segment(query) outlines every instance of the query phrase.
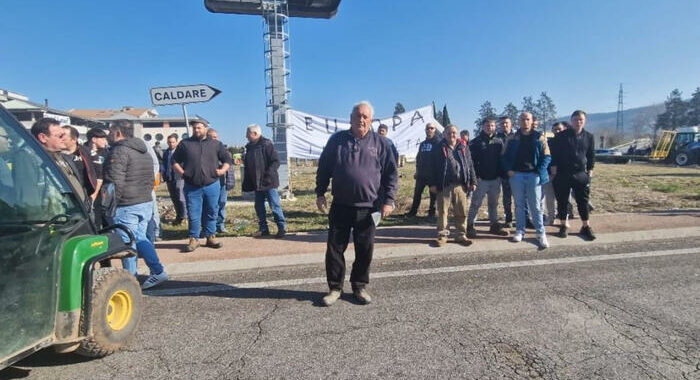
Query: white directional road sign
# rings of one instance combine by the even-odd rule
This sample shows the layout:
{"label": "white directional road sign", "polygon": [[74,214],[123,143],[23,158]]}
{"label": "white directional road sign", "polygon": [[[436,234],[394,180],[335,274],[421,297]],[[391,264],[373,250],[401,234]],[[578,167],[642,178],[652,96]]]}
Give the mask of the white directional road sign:
{"label": "white directional road sign", "polygon": [[220,93],[221,91],[210,86],[202,84],[197,85],[191,85],[151,88],[150,91],[151,99],[154,106],[194,103],[199,102],[206,102],[210,100]]}

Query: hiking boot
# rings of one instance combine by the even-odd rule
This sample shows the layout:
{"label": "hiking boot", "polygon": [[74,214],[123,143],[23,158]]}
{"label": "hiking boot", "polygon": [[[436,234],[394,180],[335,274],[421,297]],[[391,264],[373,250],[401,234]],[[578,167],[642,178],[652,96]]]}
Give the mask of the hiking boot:
{"label": "hiking boot", "polygon": [[267,231],[257,230],[259,231],[254,232],[252,236],[257,238],[269,236],[271,232]]}
{"label": "hiking boot", "polygon": [[491,225],[489,232],[495,235],[500,236],[507,236],[509,235],[509,231],[503,228],[503,227],[500,223],[496,223],[496,224]]}
{"label": "hiking boot", "polygon": [[435,242],[438,247],[444,246],[447,242],[447,240],[448,240],[446,236],[439,236],[436,240]]}
{"label": "hiking boot", "polygon": [[514,235],[511,237],[510,241],[513,242],[518,243],[522,241],[524,233],[521,231],[516,231]]}
{"label": "hiking boot", "polygon": [[192,252],[197,249],[200,245],[198,239],[191,237],[189,238],[189,242],[188,244],[184,249],[185,252]]}
{"label": "hiking boot", "polygon": [[284,238],[286,234],[286,230],[283,228],[279,229],[278,228],[277,234],[276,232],[275,238],[280,239]]}
{"label": "hiking boot", "polygon": [[154,275],[149,276],[144,282],[141,286],[142,289],[148,289],[157,285],[167,280],[168,280],[168,276],[166,272],[162,271],[160,274]]}
{"label": "hiking boot", "polygon": [[213,235],[206,238],[206,242],[205,246],[217,249],[222,247],[223,245],[223,243],[219,241],[217,241],[215,235]]}
{"label": "hiking boot", "polygon": [[565,225],[560,226],[558,236],[558,237],[563,238],[567,238],[568,236],[568,227]]}
{"label": "hiking boot", "polygon": [[358,303],[365,305],[369,304],[372,302],[372,298],[370,294],[368,293],[366,289],[362,288],[360,289],[355,289],[353,292],[355,298]]}
{"label": "hiking boot", "polygon": [[580,231],[580,235],[585,239],[589,241],[592,241],[596,239],[596,237],[592,230],[590,226],[583,226]]}
{"label": "hiking boot", "polygon": [[477,233],[473,225],[471,224],[470,223],[467,227],[466,232],[466,236],[471,239],[476,238],[477,234]]}
{"label": "hiking boot", "polygon": [[537,238],[538,244],[540,248],[544,249],[549,247],[549,244],[547,239],[546,234],[539,234]]}
{"label": "hiking boot", "polygon": [[470,246],[472,243],[471,239],[470,241],[466,236],[460,236],[456,238],[455,237],[455,242],[463,246]]}
{"label": "hiking boot", "polygon": [[322,304],[325,306],[330,306],[334,304],[340,297],[341,295],[341,290],[331,289],[328,294],[322,298]]}

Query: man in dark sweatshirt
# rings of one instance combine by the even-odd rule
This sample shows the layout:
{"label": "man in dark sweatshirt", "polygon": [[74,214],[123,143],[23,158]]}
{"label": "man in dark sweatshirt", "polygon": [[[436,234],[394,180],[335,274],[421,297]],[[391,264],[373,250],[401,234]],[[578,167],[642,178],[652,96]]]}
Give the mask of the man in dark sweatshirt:
{"label": "man in dark sweatshirt", "polygon": [[474,227],[475,220],[482,203],[484,196],[487,196],[490,232],[499,236],[507,236],[508,232],[498,222],[498,204],[501,188],[501,171],[500,166],[501,155],[504,148],[504,141],[496,135],[496,121],[492,118],[485,118],[482,123],[482,129],[469,145],[476,175],[478,179],[476,189],[473,193],[467,219],[467,237],[476,238],[476,231]]}
{"label": "man in dark sweatshirt", "polygon": [[325,194],[332,177],[332,192],[333,198],[329,214],[329,229],[325,262],[329,293],[321,300],[326,307],[334,304],[341,295],[345,272],[345,263],[344,254],[352,230],[356,256],[351,273],[350,280],[355,298],[361,304],[371,303],[371,297],[365,288],[369,281],[369,269],[372,258],[376,225],[379,216],[386,217],[393,211],[398,176],[397,165],[389,141],[384,137],[372,131],[371,125],[374,111],[370,103],[364,101],[355,105],[352,110],[349,130],[337,132],[330,137],[320,156],[316,179],[317,208],[324,213],[327,205]]}
{"label": "man in dark sweatshirt", "polygon": [[590,241],[596,238],[589,224],[589,212],[590,184],[593,172],[595,158],[594,153],[594,135],[584,129],[587,114],[583,111],[577,110],[571,114],[571,128],[557,134],[553,140],[551,172],[554,190],[557,201],[557,213],[561,222],[559,236],[563,238],[568,236],[567,206],[572,189],[582,223],[580,233],[585,239]]}
{"label": "man in dark sweatshirt", "polygon": [[[153,244],[146,238],[147,225],[153,216],[153,200],[151,195],[155,179],[153,167],[153,160],[144,141],[139,138],[135,138],[133,124],[127,120],[117,120],[110,125],[108,138],[112,147],[105,163],[103,175],[105,186],[113,185],[115,201],[117,206],[113,217],[112,224],[121,224],[127,227],[134,236],[135,247],[140,257],[144,259],[150,271],[150,275],[142,285],[143,290],[149,288],[168,280],[168,276],[159,260]],[[137,271],[137,259],[132,257],[123,259],[124,268],[136,275]],[[128,237],[124,233],[120,233],[124,241],[128,241]]]}
{"label": "man in dark sweatshirt", "polygon": [[[433,123],[428,123],[425,129],[426,139],[420,143],[416,160],[416,172],[414,176],[415,182],[412,207],[405,216],[412,217],[416,215],[421,202],[422,194],[425,187],[429,186],[428,181],[431,174],[431,164],[430,162],[432,149],[439,144],[436,127]],[[428,218],[435,218],[436,194],[429,192],[430,201],[429,203]]]}
{"label": "man in dark sweatshirt", "polygon": [[[512,228],[513,214],[513,209],[512,205],[513,201],[512,191],[511,191],[509,179],[506,173],[502,173],[502,181],[501,185],[502,189],[502,198],[505,217],[505,228]],[[502,139],[505,144],[509,138],[511,138],[515,133],[512,128],[513,120],[508,116],[503,116],[499,118],[499,126],[500,130],[497,135],[498,137]]]}

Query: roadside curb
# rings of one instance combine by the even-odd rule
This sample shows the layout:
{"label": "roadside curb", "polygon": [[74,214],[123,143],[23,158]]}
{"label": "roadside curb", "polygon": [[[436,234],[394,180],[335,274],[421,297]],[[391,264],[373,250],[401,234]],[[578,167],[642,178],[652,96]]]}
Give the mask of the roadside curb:
{"label": "roadside curb", "polygon": [[[235,259],[228,259],[166,264],[166,270],[169,275],[190,275],[276,267],[317,264],[323,263],[325,258],[325,252],[313,252],[315,253],[293,254]],[[449,244],[443,247],[437,248],[426,245],[406,244],[397,244],[393,246],[375,249],[373,260],[384,259],[442,255],[457,253],[466,253],[470,254],[492,252],[510,252],[520,250],[538,250],[531,235],[520,243],[514,243],[504,240],[484,240],[476,239],[474,245],[466,248],[456,244]],[[683,227],[678,228],[608,233],[599,233],[595,242],[587,242],[578,237],[573,236],[563,239],[551,236],[549,240],[550,247],[573,247],[610,244],[614,243],[635,242],[663,239],[668,239],[700,236],[700,227]],[[346,262],[354,261],[354,252],[350,247],[345,254]]]}

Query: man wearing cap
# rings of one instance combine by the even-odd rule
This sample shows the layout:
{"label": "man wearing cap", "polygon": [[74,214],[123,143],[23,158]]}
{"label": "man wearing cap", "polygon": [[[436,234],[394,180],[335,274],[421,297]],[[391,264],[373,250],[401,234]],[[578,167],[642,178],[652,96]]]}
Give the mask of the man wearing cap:
{"label": "man wearing cap", "polygon": [[[206,239],[206,246],[213,248],[220,248],[224,245],[215,238],[220,191],[219,177],[224,176],[232,163],[231,156],[220,142],[207,137],[208,126],[204,120],[191,120],[190,125],[194,134],[189,138],[181,141],[174,154],[172,169],[183,177],[185,183],[184,188],[188,213],[189,229],[189,244],[184,248],[185,252],[192,252],[200,246],[199,240],[202,224],[204,225],[204,235]],[[203,209],[205,218],[202,220]]]}
{"label": "man wearing cap", "polygon": [[[108,154],[107,147],[107,134],[102,128],[92,128],[88,130],[86,137],[87,139],[85,146],[89,161],[93,168],[94,169],[98,193],[101,188],[103,181],[103,169],[104,163]],[[98,195],[93,202],[93,208],[95,221],[95,225],[99,228],[107,227],[104,218],[104,212],[101,199]]]}

